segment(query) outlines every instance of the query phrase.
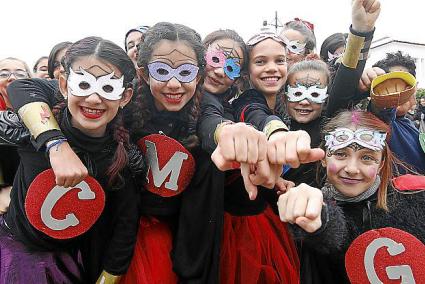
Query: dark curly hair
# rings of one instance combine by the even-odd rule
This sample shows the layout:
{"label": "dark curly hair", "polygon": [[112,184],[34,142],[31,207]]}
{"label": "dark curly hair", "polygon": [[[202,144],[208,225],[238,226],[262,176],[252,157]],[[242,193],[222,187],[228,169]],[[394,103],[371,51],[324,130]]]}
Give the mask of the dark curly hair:
{"label": "dark curly hair", "polygon": [[392,53],[387,53],[385,58],[377,62],[372,66],[374,67],[378,67],[384,70],[388,73],[390,68],[392,67],[399,66],[406,67],[404,68],[408,69],[408,72],[414,76],[416,76],[416,66],[414,58],[407,54],[403,54],[400,50],[399,51]]}
{"label": "dark curly hair", "polygon": [[[146,32],[144,42],[139,45],[138,50],[138,66],[148,70],[148,64],[157,45],[161,40],[178,41],[183,41],[195,51],[199,69],[198,74],[203,77],[205,68],[204,49],[200,35],[194,30],[186,26],[179,24],[175,24],[167,22],[159,22],[152,27]],[[152,119],[151,110],[155,108],[152,94],[150,88],[142,78],[138,78],[138,86],[137,95],[130,105],[131,118],[126,118],[126,122],[130,123],[132,128],[136,133],[145,128],[146,124]],[[194,96],[179,112],[180,115],[188,124],[187,132],[181,137],[173,137],[181,142],[187,148],[193,148],[199,144],[199,140],[196,134],[196,126],[198,117],[200,113],[201,87],[204,81],[200,80],[197,85]]]}

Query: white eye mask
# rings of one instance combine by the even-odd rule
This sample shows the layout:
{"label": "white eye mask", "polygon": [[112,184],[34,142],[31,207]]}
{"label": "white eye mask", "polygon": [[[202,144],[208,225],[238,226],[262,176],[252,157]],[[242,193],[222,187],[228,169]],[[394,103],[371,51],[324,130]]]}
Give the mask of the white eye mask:
{"label": "white eye mask", "polygon": [[333,151],[344,148],[353,143],[356,143],[366,148],[376,151],[382,150],[385,145],[386,133],[374,130],[368,129],[358,129],[354,131],[348,128],[341,127],[325,135],[325,147],[330,150]]}
{"label": "white eye mask", "polygon": [[327,91],[327,87],[321,88],[317,85],[307,87],[303,85],[298,84],[294,87],[288,85],[286,94],[289,102],[299,102],[305,99],[309,101],[314,103],[321,104],[325,101],[328,96]]}
{"label": "white eye mask", "polygon": [[96,93],[103,98],[110,100],[118,100],[122,98],[122,95],[125,89],[123,85],[124,76],[118,79],[113,79],[114,72],[101,76],[97,78],[93,75],[80,67],[79,71],[83,74],[77,74],[70,67],[70,74],[67,80],[68,86],[72,95],[80,97],[84,97],[89,96],[94,93]]}

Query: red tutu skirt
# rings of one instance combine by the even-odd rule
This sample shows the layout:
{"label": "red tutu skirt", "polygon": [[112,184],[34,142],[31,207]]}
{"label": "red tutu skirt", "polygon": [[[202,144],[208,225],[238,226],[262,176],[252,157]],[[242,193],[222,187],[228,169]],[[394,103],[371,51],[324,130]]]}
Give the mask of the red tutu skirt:
{"label": "red tutu skirt", "polygon": [[291,237],[286,228],[286,224],[281,222],[278,216],[277,217],[269,207],[262,214],[251,216],[235,216],[225,213],[224,220],[224,228],[221,253],[220,258],[220,280],[221,284],[232,284],[241,283],[245,284],[272,283],[299,284],[299,261],[295,245]]}
{"label": "red tutu skirt", "polygon": [[172,247],[172,233],[167,223],[158,221],[156,218],[142,217],[140,223],[133,259],[127,272],[119,283],[132,284],[174,284],[178,282],[177,275],[173,272],[170,254]]}

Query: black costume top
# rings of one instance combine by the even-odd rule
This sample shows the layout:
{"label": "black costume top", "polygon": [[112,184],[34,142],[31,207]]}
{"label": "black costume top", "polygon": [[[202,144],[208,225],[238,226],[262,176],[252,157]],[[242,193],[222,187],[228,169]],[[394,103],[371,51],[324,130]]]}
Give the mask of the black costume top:
{"label": "black costume top", "polygon": [[[39,173],[50,167],[49,160],[45,152],[37,152],[31,144],[18,148],[21,160],[14,182],[11,197],[11,203],[5,219],[13,235],[31,249],[39,251],[45,250],[49,251],[80,248],[82,253],[84,265],[88,275],[87,282],[92,283],[96,281],[102,270],[114,275],[120,275],[125,273],[130,263],[136,238],[139,218],[140,196],[139,189],[135,186],[132,174],[128,168],[122,171],[123,183],[113,188],[108,185],[108,177],[105,173],[110,165],[117,146],[109,129],[103,137],[89,137],[71,125],[71,115],[65,107],[62,119],[59,123],[62,132],[55,130],[40,135],[34,142],[37,148],[41,148],[52,137],[66,137],[70,145],[89,171],[89,175],[95,178],[101,185],[105,193],[105,207],[101,215],[94,225],[85,233],[78,238],[67,240],[59,240],[51,238],[35,229],[29,222],[26,215],[24,206],[26,194],[30,184]],[[57,91],[57,82],[38,79],[31,80],[18,80],[9,86],[8,91],[12,98],[12,104],[16,110],[28,103],[36,101],[42,101],[52,106],[56,104],[57,99],[53,96]]]}
{"label": "black costume top", "polygon": [[[340,201],[336,201],[328,195],[324,194],[324,199],[327,206],[328,215],[327,213],[328,222],[324,221],[321,229],[315,233],[311,234],[307,234],[299,228],[294,230],[295,238],[304,238],[304,246],[317,252],[316,256],[319,261],[317,269],[321,269],[320,274],[322,283],[350,283],[346,273],[344,260],[346,251],[355,238],[363,233],[373,229],[388,227],[398,228],[413,235],[421,241],[425,243],[425,225],[419,221],[425,219],[425,191],[421,191],[413,194],[409,193],[401,193],[397,191],[391,186],[388,187],[387,200],[388,212],[382,209],[376,207],[377,203],[377,193],[362,201],[353,203]],[[323,266],[319,263],[327,263]],[[322,214],[323,219],[326,214]]]}
{"label": "black costume top", "polygon": [[[211,161],[210,155],[199,146],[187,149],[195,159],[195,172],[190,183],[184,191],[178,195],[171,197],[163,197],[146,190],[142,191],[142,214],[157,217],[161,220],[166,220],[171,226],[174,236],[172,253],[173,269],[179,278],[179,283],[218,283],[218,272],[222,225],[223,221],[223,179],[222,174]],[[184,141],[188,134],[195,131],[196,125],[189,124],[185,113],[192,104],[188,102],[184,108],[178,112],[158,111],[154,105],[152,94],[145,97],[150,113],[142,128],[131,128],[132,139],[136,141],[150,134],[162,134],[170,137],[178,141],[185,147]],[[132,121],[132,113],[128,113],[126,120]]]}

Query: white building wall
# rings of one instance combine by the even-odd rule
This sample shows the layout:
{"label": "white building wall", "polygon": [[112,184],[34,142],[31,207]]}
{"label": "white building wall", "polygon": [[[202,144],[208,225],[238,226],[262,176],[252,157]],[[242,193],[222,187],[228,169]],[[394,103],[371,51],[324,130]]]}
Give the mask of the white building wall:
{"label": "white building wall", "polygon": [[366,67],[370,67],[376,62],[384,58],[385,58],[386,53],[392,53],[400,50],[404,53],[408,54],[415,59],[416,65],[416,76],[418,83],[419,88],[425,88],[425,44],[413,43],[397,42],[390,38],[384,38],[374,41],[372,44],[367,62]]}

